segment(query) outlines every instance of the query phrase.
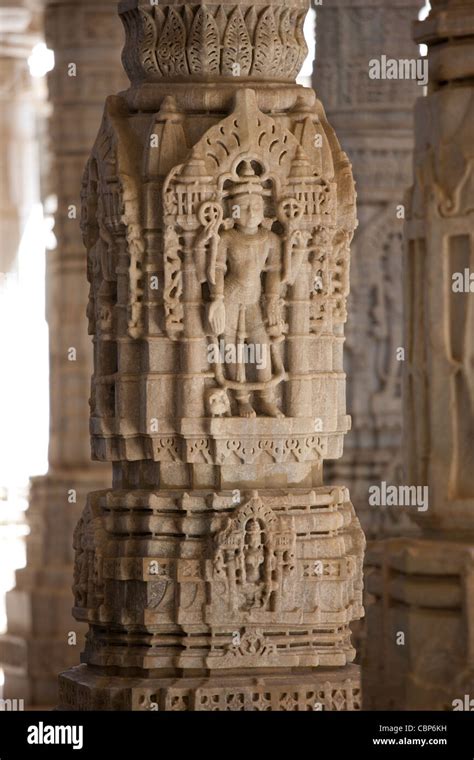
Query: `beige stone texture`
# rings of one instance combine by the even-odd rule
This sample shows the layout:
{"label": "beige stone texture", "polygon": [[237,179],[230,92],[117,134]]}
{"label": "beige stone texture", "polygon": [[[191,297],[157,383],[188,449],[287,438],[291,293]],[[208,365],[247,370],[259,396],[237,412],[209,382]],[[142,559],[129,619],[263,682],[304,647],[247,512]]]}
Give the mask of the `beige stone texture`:
{"label": "beige stone texture", "polygon": [[[85,161],[98,128],[104,95],[121,89],[125,81],[119,62],[123,34],[113,0],[53,1],[45,7],[46,44],[55,52],[55,66],[48,76],[49,97],[52,107],[49,125],[50,173],[44,189],[44,195],[56,194],[58,202],[54,231],[58,247],[47,254],[47,313],[50,335],[50,382],[51,394],[49,464],[48,475],[32,480],[28,518],[31,534],[27,541],[27,567],[17,573],[16,587],[7,596],[8,631],[0,640],[0,663],[5,673],[4,697],[25,699],[25,707],[54,705],[57,701],[57,675],[63,668],[76,663],[86,629],[72,618],[71,580],[73,568],[72,535],[90,490],[105,487],[111,480],[109,466],[91,462],[87,419],[92,353],[85,315],[87,298],[86,267],[80,228],[80,185]],[[68,76],[70,63],[76,64],[76,76]],[[76,633],[77,645],[70,645],[69,633]],[[69,361],[71,347],[75,350],[75,361]],[[75,219],[73,205],[78,209]]]}
{"label": "beige stone texture", "polygon": [[359,225],[352,245],[351,278],[344,364],[347,374],[348,406],[352,419],[352,428],[345,441],[343,458],[329,464],[327,471],[329,482],[344,482],[349,488],[356,511],[368,539],[414,532],[406,511],[369,507],[368,488],[382,481],[392,484],[402,483],[402,410],[401,387],[403,362],[397,359],[397,349],[403,345],[402,303],[402,266],[404,215],[399,210],[412,177],[413,106],[422,89],[414,79],[370,79],[369,62],[383,55],[388,59],[412,59],[420,56],[411,36],[411,26],[423,4],[422,0],[360,0],[335,0],[317,9],[317,54],[313,77],[314,87],[343,146],[351,158],[356,185]]}
{"label": "beige stone texture", "polygon": [[[414,185],[410,194],[405,275],[407,371],[405,389],[405,441],[407,485],[428,487],[429,508],[415,517],[422,530],[422,539],[381,542],[368,557],[368,589],[375,599],[368,616],[368,649],[364,674],[364,700],[368,709],[454,709],[454,701],[474,694],[472,642],[472,560],[474,548],[474,510],[473,448],[474,440],[473,349],[473,295],[469,288],[456,286],[460,276],[473,271],[473,148],[474,6],[470,2],[434,0],[429,17],[415,26],[415,41],[428,45],[430,79],[428,95],[417,102]],[[396,632],[405,633],[405,645],[397,645]]]}
{"label": "beige stone texture", "polygon": [[346,414],[342,348],[349,279],[349,248],[356,222],[354,189],[350,165],[313,91],[293,83],[306,53],[302,25],[307,6],[295,0],[284,5],[234,3],[145,6],[132,1],[121,3],[120,13],[128,35],[122,58],[132,87],[107,99],[101,127],[86,170],[83,187],[83,228],[90,286],[88,313],[94,348],[91,411],[93,457],[113,463],[113,488],[91,493],[75,534],[74,617],[89,626],[82,663],[60,677],[60,709],[298,710],[359,708],[360,693],[349,624],[361,616],[364,537],[345,486],[325,486],[322,475],[324,459],[340,456],[350,420]]}

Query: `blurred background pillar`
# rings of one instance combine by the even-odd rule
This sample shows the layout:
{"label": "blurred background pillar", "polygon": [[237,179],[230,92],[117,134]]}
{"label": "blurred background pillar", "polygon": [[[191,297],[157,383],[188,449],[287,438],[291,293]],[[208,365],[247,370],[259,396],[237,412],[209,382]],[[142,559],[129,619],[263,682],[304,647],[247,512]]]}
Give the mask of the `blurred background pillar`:
{"label": "blurred background pillar", "polygon": [[[43,307],[42,298],[33,304],[28,298],[33,279],[44,263],[40,241],[38,260],[32,271],[27,266],[38,251],[27,245],[32,226],[41,225],[39,157],[37,147],[38,131],[45,98],[44,82],[33,73],[41,37],[41,8],[33,1],[0,0],[0,322],[2,326],[0,337],[0,353],[2,365],[0,376],[0,415],[2,434],[0,445],[0,633],[6,628],[5,592],[14,585],[14,570],[25,563],[24,537],[28,530],[23,516],[27,503],[27,482],[33,468],[44,465],[37,457],[37,448],[32,443],[41,425],[36,424],[34,435],[29,437],[29,449],[25,452],[25,433],[31,413],[21,392],[27,387],[29,366],[32,359],[31,340],[36,346],[43,336],[44,349],[45,325],[40,326],[35,318]],[[38,401],[43,400],[39,381],[36,387]],[[11,364],[14,360],[16,379]],[[0,685],[4,679],[0,669]]]}
{"label": "blurred background pillar", "polygon": [[397,358],[397,349],[402,346],[402,247],[404,216],[402,206],[406,189],[410,185],[413,142],[413,105],[422,88],[412,79],[370,79],[369,62],[384,55],[388,58],[411,59],[418,57],[418,50],[411,38],[411,24],[418,16],[423,0],[357,0],[332,0],[317,7],[316,32],[317,43],[313,82],[317,95],[325,104],[326,112],[351,160],[356,183],[359,226],[354,236],[345,357],[349,411],[352,417],[352,431],[347,435],[343,458],[326,466],[328,478],[347,483],[357,512],[367,538],[404,533],[410,523],[400,510],[368,507],[368,487],[383,481],[392,484],[399,483],[401,464],[401,362]]}
{"label": "blurred background pillar", "polygon": [[109,466],[90,462],[88,403],[92,362],[92,344],[87,332],[86,307],[87,300],[86,259],[80,232],[80,186],[85,163],[100,123],[104,96],[122,88],[125,82],[120,60],[123,35],[114,0],[53,0],[45,5],[46,43],[55,53],[55,66],[48,77],[49,96],[52,107],[49,129],[50,166],[43,194],[50,202],[57,197],[55,220],[56,248],[47,254],[47,314],[50,336],[50,437],[48,474],[32,480],[28,518],[32,531],[27,543],[27,567],[17,573],[16,587],[7,597],[8,632],[0,640],[0,661],[5,673],[4,698],[24,698],[26,706],[55,704],[57,697],[57,674],[76,661],[83,644],[83,630],[72,618],[71,582],[73,563],[72,537],[74,527],[83,508],[87,492],[105,487],[109,481]]}
{"label": "blurred background pillar", "polygon": [[423,537],[382,541],[370,550],[367,563],[372,569],[367,582],[376,602],[367,610],[369,644],[363,671],[365,709],[470,709],[469,701],[474,695],[474,261],[474,6],[471,0],[434,0],[427,20],[415,24],[414,40],[428,45],[429,71],[428,96],[417,101],[414,185],[410,195],[405,276],[407,370],[404,407],[406,470],[406,483],[429,489],[416,495],[428,497],[428,510],[416,512]]}
{"label": "blurred background pillar", "polygon": [[37,191],[25,147],[29,148],[31,141],[31,123],[30,114],[25,113],[28,100],[34,99],[33,85],[28,66],[28,59],[38,38],[38,33],[34,26],[33,14],[30,9],[21,3],[16,3],[11,0],[0,0],[0,66],[1,78],[0,101],[0,168],[2,179],[0,186],[0,233],[1,237],[0,260],[0,271],[5,274],[14,268],[26,216],[31,205],[37,198]]}

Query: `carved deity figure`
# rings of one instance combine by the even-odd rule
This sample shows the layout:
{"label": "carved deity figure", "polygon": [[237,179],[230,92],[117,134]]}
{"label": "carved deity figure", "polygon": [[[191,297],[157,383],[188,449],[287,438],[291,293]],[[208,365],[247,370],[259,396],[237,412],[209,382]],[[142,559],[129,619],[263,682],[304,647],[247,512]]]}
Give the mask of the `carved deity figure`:
{"label": "carved deity figure", "polygon": [[264,548],[262,540],[262,532],[257,519],[251,518],[248,522],[246,527],[245,542],[245,572],[247,582],[252,584],[261,582],[262,566],[264,562]]}
{"label": "carved deity figure", "polygon": [[[232,355],[236,361],[230,361],[228,373],[234,389],[240,417],[253,417],[257,414],[249,400],[252,388],[258,400],[258,413],[272,417],[284,417],[275,400],[272,366],[272,343],[278,343],[283,337],[283,327],[280,310],[280,290],[282,283],[282,255],[280,238],[265,226],[264,186],[248,161],[240,174],[242,182],[236,183],[228,195],[235,221],[232,228],[223,229],[218,235],[215,255],[208,266],[207,277],[211,298],[208,310],[208,321],[214,337],[224,336],[224,345],[236,347]],[[256,383],[249,383],[247,376],[250,367],[244,364],[255,366]],[[243,351],[245,346],[253,351]]]}

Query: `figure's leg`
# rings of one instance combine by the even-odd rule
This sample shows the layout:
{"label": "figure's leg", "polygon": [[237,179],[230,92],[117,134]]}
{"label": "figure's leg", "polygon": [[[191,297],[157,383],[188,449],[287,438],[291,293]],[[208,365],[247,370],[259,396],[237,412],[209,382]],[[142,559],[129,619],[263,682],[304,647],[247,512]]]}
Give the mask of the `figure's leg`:
{"label": "figure's leg", "polygon": [[[240,417],[255,417],[256,413],[252,406],[250,402],[250,393],[245,389],[235,391],[235,396],[237,401],[239,412]],[[234,378],[235,379],[237,375],[237,368],[234,364],[235,369]]]}
{"label": "figure's leg", "polygon": [[276,403],[275,391],[274,386],[270,386],[259,392],[259,402],[258,407],[261,414],[266,416],[278,418],[282,418],[285,416]]}
{"label": "figure's leg", "polygon": [[[271,347],[266,331],[262,322],[259,322],[250,333],[250,340],[255,345],[256,367],[256,374],[258,382],[267,382],[271,380],[272,376]],[[257,393],[259,402],[258,407],[261,414],[272,417],[284,417],[283,413],[279,408],[276,402],[274,386],[268,386],[263,390]]]}
{"label": "figure's leg", "polygon": [[[238,305],[233,305],[227,308],[226,319],[225,346],[233,346],[235,350],[235,354],[237,354],[238,310]],[[239,416],[248,418],[257,416],[250,402],[250,393],[245,389],[245,385],[242,390],[235,391],[235,396],[238,407]],[[227,370],[229,378],[234,381],[237,380],[238,366],[236,362],[226,362]]]}
{"label": "figure's leg", "polygon": [[236,391],[235,393],[239,411],[239,416],[249,418],[256,417],[256,413],[250,402],[250,395],[248,392],[240,391]]}

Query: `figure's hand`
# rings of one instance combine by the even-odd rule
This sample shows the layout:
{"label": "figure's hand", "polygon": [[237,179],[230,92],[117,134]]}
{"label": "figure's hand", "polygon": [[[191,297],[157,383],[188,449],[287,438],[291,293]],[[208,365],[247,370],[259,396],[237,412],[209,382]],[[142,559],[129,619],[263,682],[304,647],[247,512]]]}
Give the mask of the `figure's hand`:
{"label": "figure's hand", "polygon": [[268,299],[266,307],[268,324],[271,327],[277,326],[280,320],[279,297],[274,297]]}
{"label": "figure's hand", "polygon": [[225,307],[222,299],[220,298],[210,302],[208,313],[208,320],[212,330],[215,335],[221,335],[225,330]]}
{"label": "figure's hand", "polygon": [[305,245],[306,241],[305,235],[304,235],[303,231],[299,230],[298,230],[293,231],[293,232],[291,240],[294,246],[300,247]]}
{"label": "figure's hand", "polygon": [[272,297],[267,300],[266,305],[266,314],[268,335],[272,338],[278,341],[282,339],[284,326],[282,322],[281,306],[279,297]]}

